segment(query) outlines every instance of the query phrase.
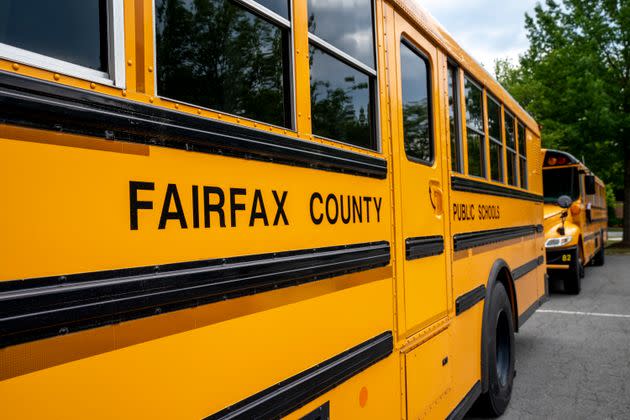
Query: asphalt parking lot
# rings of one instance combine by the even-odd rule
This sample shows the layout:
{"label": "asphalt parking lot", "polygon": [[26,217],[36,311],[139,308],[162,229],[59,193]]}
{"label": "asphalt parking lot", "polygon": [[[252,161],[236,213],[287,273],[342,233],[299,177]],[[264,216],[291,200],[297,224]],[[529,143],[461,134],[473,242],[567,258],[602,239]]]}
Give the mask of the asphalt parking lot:
{"label": "asphalt parking lot", "polygon": [[502,419],[630,419],[630,255],[607,255],[605,267],[587,267],[580,296],[562,295],[561,286],[552,283],[550,300],[530,318],[516,337],[517,371],[511,403]]}

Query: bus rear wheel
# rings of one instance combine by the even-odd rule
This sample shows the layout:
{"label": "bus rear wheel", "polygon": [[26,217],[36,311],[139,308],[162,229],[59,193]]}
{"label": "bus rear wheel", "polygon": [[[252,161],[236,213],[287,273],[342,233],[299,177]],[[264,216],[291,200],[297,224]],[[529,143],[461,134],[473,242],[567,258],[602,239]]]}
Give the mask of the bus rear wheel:
{"label": "bus rear wheel", "polygon": [[575,267],[564,274],[564,289],[566,293],[576,295],[580,293],[581,289],[581,280],[584,276],[584,269],[581,258],[578,258]]}
{"label": "bus rear wheel", "polygon": [[601,244],[600,248],[593,258],[593,265],[596,266],[603,266],[605,263],[605,245],[603,241],[604,237],[603,232],[600,237],[600,244]]}
{"label": "bus rear wheel", "polygon": [[488,320],[494,333],[489,336],[485,344],[488,357],[488,391],[480,396],[477,406],[481,414],[492,417],[497,417],[503,414],[507,408],[511,397],[514,376],[515,356],[514,331],[512,308],[503,284],[497,283],[493,289],[489,304],[490,308],[490,316]]}

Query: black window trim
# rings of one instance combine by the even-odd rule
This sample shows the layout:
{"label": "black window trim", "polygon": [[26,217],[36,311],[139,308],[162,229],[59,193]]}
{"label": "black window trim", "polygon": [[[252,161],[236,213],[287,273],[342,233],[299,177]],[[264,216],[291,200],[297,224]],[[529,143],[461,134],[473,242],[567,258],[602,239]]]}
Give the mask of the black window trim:
{"label": "black window trim", "polygon": [[[482,170],[483,174],[479,175],[471,174],[468,162],[468,134],[466,137],[466,145],[467,151],[466,155],[467,165],[467,171],[463,175],[482,180],[491,181],[487,169],[487,162],[489,151],[487,145],[488,141],[485,131],[487,123],[484,116],[486,108],[484,97],[485,88],[483,84],[477,81],[477,79],[470,73],[464,70],[464,84],[467,80],[470,82],[481,91],[482,96],[481,100],[482,104],[482,120],[484,127],[484,131],[480,131],[475,128],[468,127],[466,115],[463,116],[464,124],[467,134],[469,130],[481,136],[482,138],[483,155]],[[464,102],[466,99],[464,93]]]}
{"label": "black window trim", "polygon": [[20,63],[40,69],[61,74],[80,79],[114,87],[120,89],[126,89],[126,64],[124,12],[123,0],[106,0],[107,46],[108,72],[104,72],[73,63],[69,61],[57,58],[0,42],[0,59]]}
{"label": "black window trim", "polygon": [[[529,190],[529,182],[527,170],[527,132],[528,128],[526,124],[519,119],[515,117],[516,127],[516,135],[517,145],[516,143],[517,149],[516,153],[519,165],[518,178],[518,187],[524,190]],[[524,149],[524,154],[520,154],[520,145],[521,139],[519,133],[519,126],[523,128],[524,139],[525,144]],[[521,165],[523,160],[525,163],[525,178],[523,181],[521,178]]]}
{"label": "black window trim", "polygon": [[502,115],[503,110],[502,103],[497,99],[494,96],[487,88],[486,91],[486,113],[487,117],[485,120],[488,130],[488,148],[490,148],[492,142],[500,146],[501,148],[500,173],[500,179],[496,180],[492,178],[492,160],[488,158],[488,162],[490,165],[490,174],[489,180],[492,182],[502,184],[506,184],[505,167],[504,162],[505,148],[502,139],[496,139],[491,136],[489,126],[488,101],[493,101],[499,108],[499,123],[500,127],[499,130],[500,136],[504,137],[504,127]]}
{"label": "black window trim", "polygon": [[288,120],[289,126],[282,126],[248,117],[230,113],[223,110],[214,109],[209,107],[180,100],[161,95],[158,90],[157,41],[157,31],[155,30],[156,20],[156,1],[152,0],[153,60],[154,78],[153,83],[154,87],[155,97],[171,102],[192,107],[198,109],[243,120],[292,133],[297,134],[297,107],[295,89],[295,63],[293,59],[293,54],[295,50],[293,31],[294,27],[293,23],[294,19],[293,2],[289,0],[289,20],[253,0],[230,0],[256,16],[287,31],[289,50],[285,58],[289,71],[283,75],[287,84],[287,92],[285,92],[285,98],[289,103],[286,109],[291,114]]}
{"label": "black window trim", "polygon": [[[434,119],[433,92],[433,79],[432,62],[429,55],[424,52],[414,44],[410,37],[406,36],[403,32],[401,36],[400,43],[405,45],[423,61],[424,61],[427,66],[427,92],[428,102],[429,124],[430,146],[430,160],[425,160],[417,158],[413,156],[409,156],[405,149],[405,156],[409,161],[431,167],[435,162],[435,136],[434,132],[435,128]],[[400,70],[401,76],[401,85],[402,83],[402,66]],[[398,63],[401,63],[401,58],[399,53]],[[403,128],[403,144],[404,142],[404,126]]]}
{"label": "black window trim", "polygon": [[371,4],[372,14],[371,20],[373,37],[372,44],[375,69],[369,66],[311,32],[307,32],[309,46],[312,43],[315,47],[320,48],[333,57],[348,65],[358,71],[367,75],[371,83],[369,84],[370,92],[370,101],[372,110],[371,133],[375,148],[370,148],[319,135],[311,132],[313,138],[324,140],[351,147],[368,152],[382,154],[383,152],[382,145],[380,119],[380,90],[378,74],[379,65],[378,60],[376,13],[376,0],[369,0]]}
{"label": "black window trim", "polygon": [[[464,174],[463,138],[461,111],[460,84],[460,72],[461,70],[459,65],[456,61],[449,57],[447,57],[447,77],[451,77],[450,70],[454,71],[453,97],[454,113],[453,119],[454,117],[456,128],[456,141],[458,149],[456,153],[457,160],[456,165],[457,170],[453,170],[452,163],[450,170],[455,173]],[[452,151],[450,157],[452,162]],[[450,117],[450,110],[449,112],[449,119]]]}
{"label": "black window trim", "polygon": [[513,153],[515,158],[515,164],[518,164],[514,168],[514,184],[511,184],[507,178],[505,179],[505,183],[510,186],[520,188],[520,162],[518,162],[519,154],[517,150],[510,147],[508,144],[506,133],[506,116],[509,115],[512,119],[514,123],[513,129],[514,131],[514,140],[515,148],[518,148],[516,129],[517,131],[517,124],[518,120],[510,110],[504,103],[503,106],[503,131],[505,139],[506,157],[506,165],[509,157],[508,153]]}

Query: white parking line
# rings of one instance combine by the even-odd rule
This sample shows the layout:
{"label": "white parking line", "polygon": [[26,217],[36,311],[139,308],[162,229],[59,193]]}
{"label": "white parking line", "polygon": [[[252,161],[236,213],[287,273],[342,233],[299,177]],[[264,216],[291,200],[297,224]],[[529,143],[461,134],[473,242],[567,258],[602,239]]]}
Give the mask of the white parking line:
{"label": "white parking line", "polygon": [[599,317],[622,318],[630,318],[630,315],[622,314],[599,313],[587,312],[572,311],[552,310],[548,310],[540,309],[536,312],[545,313],[564,314],[573,315],[594,316]]}

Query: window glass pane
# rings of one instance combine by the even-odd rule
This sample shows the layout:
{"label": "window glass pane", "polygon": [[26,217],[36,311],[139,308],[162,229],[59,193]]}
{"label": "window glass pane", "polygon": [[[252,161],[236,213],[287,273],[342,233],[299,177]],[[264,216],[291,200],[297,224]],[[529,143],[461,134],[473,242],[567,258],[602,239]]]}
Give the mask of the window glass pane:
{"label": "window glass pane", "polygon": [[507,150],[507,178],[508,184],[516,186],[517,185],[516,180],[516,153]]}
{"label": "window glass pane", "polygon": [[372,5],[371,0],[308,0],[308,16],[309,32],[324,40],[372,68],[375,68],[373,24],[372,15]]}
{"label": "window glass pane", "polygon": [[485,177],[485,139],[483,117],[483,111],[482,90],[467,78],[465,78],[465,83],[464,87],[465,91],[466,113],[467,138],[468,150],[468,173],[476,176]]}
{"label": "window glass pane", "polygon": [[526,157],[526,131],[524,125],[519,122],[518,125],[518,136],[519,148],[519,152],[522,156]]}
{"label": "window glass pane", "polygon": [[490,142],[490,158],[491,176],[492,180],[502,182],[503,180],[503,172],[502,151],[503,149],[502,145],[492,140]]}
{"label": "window glass pane", "polygon": [[482,137],[478,134],[472,131],[468,131],[467,135],[468,153],[468,173],[472,175],[483,177],[485,173],[484,162],[484,155]]}
{"label": "window glass pane", "polygon": [[426,60],[414,52],[405,44],[401,43],[402,106],[403,110],[403,127],[405,146],[405,150],[408,156],[427,162],[432,161],[432,144],[429,95],[428,64]]}
{"label": "window glass pane", "polygon": [[525,158],[521,158],[520,161],[520,186],[523,188],[528,188],[527,169],[527,162]]}
{"label": "window glass pane", "polygon": [[285,31],[228,0],[198,0],[194,2],[177,0],[156,0],[157,76],[158,92],[161,96],[285,127],[290,127],[289,67],[288,60],[289,51],[288,35]]}
{"label": "window glass pane", "polygon": [[451,162],[452,170],[456,172],[462,172],[461,165],[461,146],[460,133],[459,110],[458,69],[449,65],[448,68],[448,89],[449,111],[450,136],[451,146]]}
{"label": "window glass pane", "polygon": [[516,150],[516,143],[514,117],[506,111],[504,115],[505,123],[505,135],[507,147]]}
{"label": "window glass pane", "polygon": [[0,5],[0,42],[8,45],[108,73],[107,0],[1,0]]}
{"label": "window glass pane", "polygon": [[373,121],[371,97],[372,81],[368,76],[315,47],[310,45],[311,106],[313,133],[317,135],[371,149],[375,149],[374,132],[371,121]]}
{"label": "window glass pane", "polygon": [[492,97],[488,95],[488,99],[487,103],[488,109],[488,132],[490,137],[500,142],[501,142],[501,107]]}
{"label": "window glass pane", "polygon": [[287,0],[256,0],[256,2],[260,4],[288,20],[290,19],[289,14],[289,6]]}
{"label": "window glass pane", "polygon": [[465,78],[465,83],[464,87],[465,91],[466,109],[466,124],[468,128],[472,128],[481,133],[484,132],[482,100],[482,90],[467,78]]}

